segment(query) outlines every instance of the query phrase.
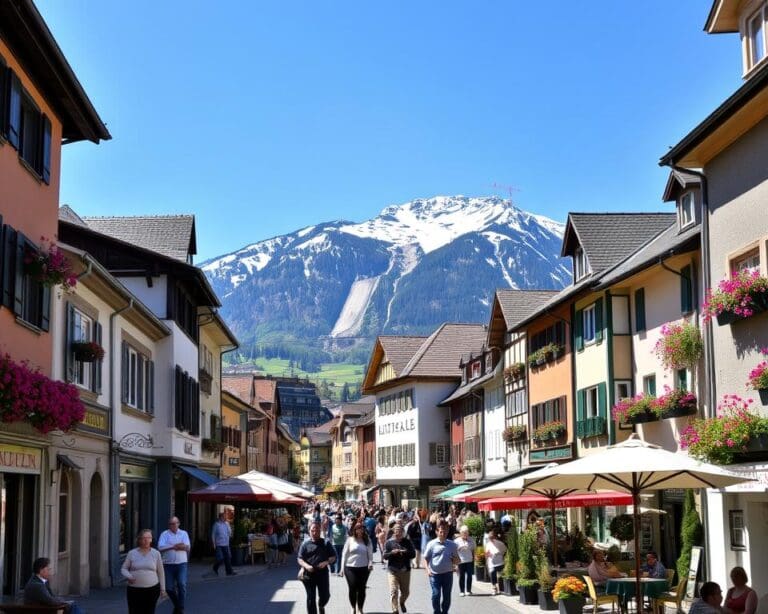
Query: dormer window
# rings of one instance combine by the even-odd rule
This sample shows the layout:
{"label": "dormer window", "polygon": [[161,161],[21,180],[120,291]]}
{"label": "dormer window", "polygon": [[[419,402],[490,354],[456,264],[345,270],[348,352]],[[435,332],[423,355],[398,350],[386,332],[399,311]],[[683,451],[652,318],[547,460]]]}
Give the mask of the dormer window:
{"label": "dormer window", "polygon": [[694,204],[694,193],[689,191],[682,195],[679,202],[679,222],[680,228],[684,228],[691,224],[695,221]]}
{"label": "dormer window", "polygon": [[492,371],[493,365],[493,356],[491,352],[490,352],[486,354],[485,359],[485,372],[487,373]]}
{"label": "dormer window", "polygon": [[750,70],[763,60],[765,59],[768,46],[768,2],[764,2],[761,7],[747,18],[745,25],[745,33],[747,65],[747,70]]}
{"label": "dormer window", "polygon": [[471,379],[475,379],[481,375],[481,363],[480,361],[476,361],[471,364]]}
{"label": "dormer window", "polygon": [[574,280],[578,280],[580,279],[589,273],[589,267],[586,255],[582,247],[577,247],[573,255],[574,265]]}

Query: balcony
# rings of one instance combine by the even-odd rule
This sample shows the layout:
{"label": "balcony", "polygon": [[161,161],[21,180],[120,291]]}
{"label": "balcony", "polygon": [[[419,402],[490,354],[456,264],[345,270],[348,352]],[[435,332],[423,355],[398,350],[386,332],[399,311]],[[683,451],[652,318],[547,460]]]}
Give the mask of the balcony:
{"label": "balcony", "polygon": [[580,439],[591,437],[604,435],[606,432],[606,426],[607,422],[605,418],[601,416],[594,416],[586,419],[577,421],[576,428],[577,437]]}

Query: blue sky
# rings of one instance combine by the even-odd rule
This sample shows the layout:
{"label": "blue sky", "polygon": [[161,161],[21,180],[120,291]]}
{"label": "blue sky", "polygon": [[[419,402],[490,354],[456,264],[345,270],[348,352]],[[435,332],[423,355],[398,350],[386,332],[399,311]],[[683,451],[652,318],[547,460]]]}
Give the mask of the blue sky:
{"label": "blue sky", "polygon": [[37,0],[37,5],[114,138],[102,144],[80,143],[64,147],[61,200],[83,215],[130,215],[192,212],[197,216],[199,262],[259,240],[331,219],[365,220],[389,205],[435,195],[510,195],[519,207],[563,221],[568,211],[670,210],[660,199],[667,173],[656,160],[742,83],[738,35],[707,35],[702,31],[710,0],[672,0],[565,2],[464,1],[406,2],[178,1],[92,2],[88,0]]}

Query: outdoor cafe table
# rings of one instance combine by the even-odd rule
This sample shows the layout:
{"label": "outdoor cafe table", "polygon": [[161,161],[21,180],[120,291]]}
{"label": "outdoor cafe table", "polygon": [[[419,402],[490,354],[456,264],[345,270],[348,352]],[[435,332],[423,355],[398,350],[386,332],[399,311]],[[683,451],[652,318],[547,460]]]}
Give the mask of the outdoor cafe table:
{"label": "outdoor cafe table", "polygon": [[552,567],[551,570],[552,574],[558,577],[564,577],[569,575],[573,575],[582,577],[588,574],[588,567]]}
{"label": "outdoor cafe table", "polygon": [[[625,608],[627,601],[633,599],[636,593],[636,577],[628,577],[624,578],[613,578],[606,581],[606,594],[618,594],[622,602]],[[668,589],[668,583],[666,579],[652,578],[644,578],[640,578],[642,592],[643,596],[652,599],[657,597]]]}

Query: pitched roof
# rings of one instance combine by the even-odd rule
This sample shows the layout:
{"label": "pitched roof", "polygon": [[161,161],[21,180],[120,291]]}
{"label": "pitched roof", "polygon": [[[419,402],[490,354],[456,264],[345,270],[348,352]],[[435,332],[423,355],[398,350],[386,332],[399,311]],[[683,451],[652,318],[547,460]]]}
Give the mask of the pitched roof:
{"label": "pitched roof", "polygon": [[400,376],[403,370],[422,345],[427,338],[426,336],[379,336],[378,340],[383,350],[387,360],[395,371],[396,376]]}
{"label": "pitched roof", "polygon": [[512,328],[516,323],[531,314],[542,304],[558,294],[558,291],[538,290],[496,289],[496,296],[501,307],[504,318],[508,329]]}
{"label": "pitched roof", "polygon": [[152,216],[98,217],[84,217],[80,218],[89,228],[95,231],[183,262],[188,262],[188,256],[196,254],[195,220],[194,215],[160,215]]}
{"label": "pitched roof", "polygon": [[255,396],[258,402],[271,403],[275,403],[277,397],[276,392],[276,382],[272,380],[260,378],[254,378],[253,380],[255,392]]}
{"label": "pitched roof", "polygon": [[460,359],[463,354],[470,350],[482,347],[486,340],[487,331],[485,326],[481,324],[466,324],[444,323],[424,342],[402,371],[401,377],[461,377]]}
{"label": "pitched roof", "polygon": [[682,192],[693,186],[697,186],[701,184],[701,177],[692,173],[681,171],[674,169],[670,171],[662,198],[663,202],[675,201]]}
{"label": "pitched roof", "polygon": [[88,226],[79,215],[68,205],[64,204],[65,205],[61,205],[58,211],[58,219],[64,221],[81,226],[86,227]]}
{"label": "pitched roof", "polygon": [[618,263],[629,256],[641,246],[675,222],[676,213],[569,213],[563,244],[561,256],[572,255],[577,243],[584,249],[592,274],[596,274]]}
{"label": "pitched roof", "polygon": [[245,403],[252,404],[254,400],[252,395],[254,378],[251,374],[245,375],[230,375],[224,374],[221,378],[221,385],[224,390],[237,397]]}

